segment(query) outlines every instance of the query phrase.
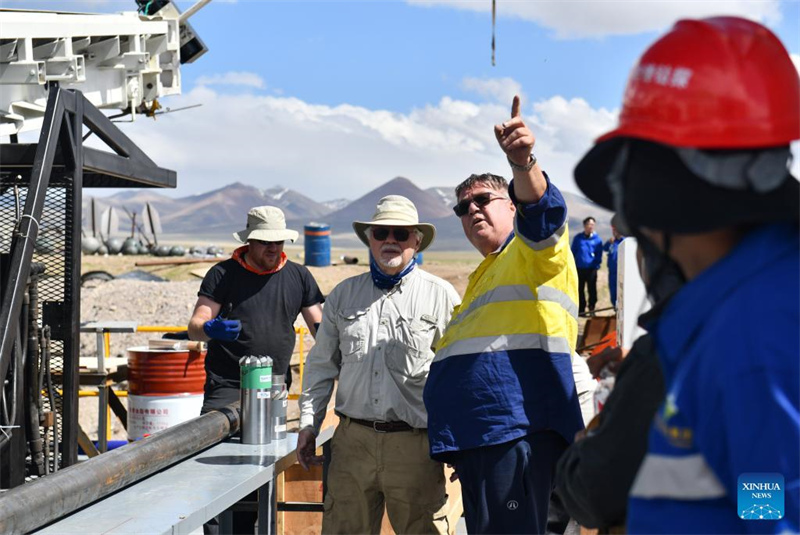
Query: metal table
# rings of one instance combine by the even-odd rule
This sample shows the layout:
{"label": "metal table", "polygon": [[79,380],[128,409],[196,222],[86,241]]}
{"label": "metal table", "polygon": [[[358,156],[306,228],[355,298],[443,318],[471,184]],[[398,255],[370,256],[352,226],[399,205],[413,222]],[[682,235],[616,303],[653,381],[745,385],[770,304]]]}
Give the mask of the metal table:
{"label": "metal table", "polygon": [[[242,445],[237,437],[212,447],[169,468],[65,518],[37,532],[50,534],[89,533],[120,534],[147,533],[172,534],[189,534],[214,517],[220,515],[221,533],[230,532],[231,515],[229,508],[252,492],[258,490],[258,533],[274,534],[276,517],[275,477],[296,462],[297,433],[289,433],[286,439],[264,446]],[[316,441],[319,448],[333,436],[333,426],[322,430]]]}

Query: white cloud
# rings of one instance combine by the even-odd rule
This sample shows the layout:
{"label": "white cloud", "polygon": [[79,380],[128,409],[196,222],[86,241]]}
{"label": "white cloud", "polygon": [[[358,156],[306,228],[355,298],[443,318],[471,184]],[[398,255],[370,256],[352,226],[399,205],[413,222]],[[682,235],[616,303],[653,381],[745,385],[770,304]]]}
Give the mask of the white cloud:
{"label": "white cloud", "polygon": [[[602,37],[608,35],[622,35],[663,30],[679,19],[705,17],[719,15],[737,15],[763,22],[776,23],[781,19],[779,0],[701,0],[684,1],[664,0],[550,0],[546,1],[497,1],[497,17],[511,17],[531,21],[553,30],[558,38]],[[431,7],[439,6],[465,10],[485,12],[491,11],[491,2],[470,0],[406,0],[410,4]]]}
{"label": "white cloud", "polygon": [[467,90],[475,92],[483,96],[492,98],[500,102],[506,102],[510,104],[515,95],[519,95],[524,104],[525,99],[521,85],[513,79],[509,78],[481,79],[475,78],[465,78],[462,83],[462,87]]}
{"label": "white cloud", "polygon": [[798,71],[798,75],[800,75],[800,54],[790,54],[791,59],[795,66]]}
{"label": "white cloud", "polygon": [[[179,195],[203,192],[237,180],[264,188],[281,185],[295,189],[318,201],[344,197],[356,198],[397,175],[408,177],[420,187],[452,186],[475,171],[509,175],[507,163],[493,136],[493,125],[508,117],[510,102],[501,90],[496,97],[480,103],[444,97],[439,101],[404,114],[349,105],[329,106],[305,102],[296,98],[252,94],[248,89],[240,89],[239,94],[221,93],[204,84],[163,104],[174,108],[202,102],[202,107],[158,117],[157,121],[140,119],[133,123],[119,125],[158,165],[178,171]],[[566,190],[576,191],[572,178],[572,169],[597,136],[614,125],[614,112],[592,109],[584,100],[555,97],[523,107],[522,112],[537,135],[536,154],[555,182]],[[470,82],[474,87],[521,87],[513,80],[477,80]]]}
{"label": "white cloud", "polygon": [[533,108],[536,114],[532,121],[532,129],[539,133],[536,135],[544,140],[546,145],[556,151],[566,154],[577,154],[589,147],[595,138],[615,127],[618,110],[594,109],[585,100],[578,98],[567,100],[559,95],[546,100],[534,103]]}
{"label": "white cloud", "polygon": [[232,71],[221,74],[208,75],[200,76],[197,80],[197,84],[202,86],[219,85],[227,85],[251,87],[261,89],[266,87],[264,80],[256,74],[248,72],[238,72]]}

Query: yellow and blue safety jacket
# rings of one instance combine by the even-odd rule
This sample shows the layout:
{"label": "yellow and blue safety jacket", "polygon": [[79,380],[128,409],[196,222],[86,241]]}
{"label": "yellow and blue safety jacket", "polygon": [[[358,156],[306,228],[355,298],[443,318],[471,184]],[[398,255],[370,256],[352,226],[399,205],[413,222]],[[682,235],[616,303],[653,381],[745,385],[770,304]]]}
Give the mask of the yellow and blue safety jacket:
{"label": "yellow and blue safety jacket", "polygon": [[436,351],[424,392],[432,457],[446,462],[448,453],[478,447],[504,443],[540,430],[557,430],[569,443],[583,425],[573,377],[571,358],[577,339],[577,274],[569,244],[566,204],[559,190],[547,179],[547,191],[538,202],[524,205],[517,202],[512,181],[508,193],[517,207],[514,231],[500,250],[488,255],[472,274],[461,305],[456,308]]}
{"label": "yellow and blue safety jacket", "polygon": [[[628,533],[796,533],[800,527],[800,387],[800,237],[796,224],[773,224],[751,231],[729,255],[714,264],[680,289],[657,320],[646,327],[656,340],[668,394],[654,421],[649,438],[649,448],[629,495]],[[779,477],[785,485],[779,491],[773,486]]]}

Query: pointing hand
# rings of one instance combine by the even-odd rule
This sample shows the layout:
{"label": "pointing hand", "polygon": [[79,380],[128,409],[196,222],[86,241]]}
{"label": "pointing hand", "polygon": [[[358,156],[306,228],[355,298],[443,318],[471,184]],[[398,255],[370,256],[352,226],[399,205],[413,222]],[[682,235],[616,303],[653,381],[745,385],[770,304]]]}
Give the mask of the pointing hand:
{"label": "pointing hand", "polygon": [[510,161],[520,166],[524,166],[528,164],[535,141],[535,137],[531,130],[526,126],[520,115],[520,101],[519,96],[515,95],[512,104],[510,120],[498,125],[494,126],[495,135],[500,146],[507,155]]}

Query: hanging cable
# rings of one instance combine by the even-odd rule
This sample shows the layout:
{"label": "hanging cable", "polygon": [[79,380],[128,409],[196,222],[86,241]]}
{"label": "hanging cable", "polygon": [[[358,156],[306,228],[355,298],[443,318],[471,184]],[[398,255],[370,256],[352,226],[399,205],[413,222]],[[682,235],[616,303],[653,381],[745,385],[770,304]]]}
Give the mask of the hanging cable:
{"label": "hanging cable", "polygon": [[495,47],[496,49],[495,40],[496,14],[496,0],[492,0],[492,40],[491,44],[492,52],[492,66],[495,66]]}
{"label": "hanging cable", "polygon": [[[56,409],[56,398],[58,394],[53,385],[51,373],[51,330],[49,325],[45,325],[42,329],[44,360],[45,366],[44,371],[48,400],[53,417],[52,428],[53,432],[52,449],[53,463],[52,470],[53,474],[59,470],[59,413]],[[63,398],[60,399],[63,407]]]}

